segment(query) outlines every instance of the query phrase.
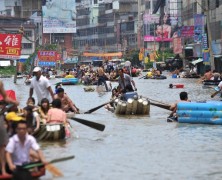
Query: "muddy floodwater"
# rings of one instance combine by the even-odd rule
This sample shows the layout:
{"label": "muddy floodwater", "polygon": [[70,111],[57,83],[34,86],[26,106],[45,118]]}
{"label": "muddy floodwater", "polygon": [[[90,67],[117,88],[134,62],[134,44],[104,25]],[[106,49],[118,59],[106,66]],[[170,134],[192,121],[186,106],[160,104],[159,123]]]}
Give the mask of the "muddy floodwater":
{"label": "muddy floodwater", "polygon": [[[40,143],[45,155],[48,160],[71,155],[75,155],[75,159],[55,164],[63,173],[65,177],[55,178],[61,180],[138,180],[175,180],[192,180],[196,179],[203,180],[216,179],[222,179],[222,126],[167,123],[166,118],[170,112],[157,107],[151,106],[149,116],[118,116],[102,108],[90,114],[80,114],[75,116],[88,120],[97,122],[107,126],[103,132],[93,129],[73,121],[71,121],[72,129],[72,137],[65,142],[48,142]],[[198,83],[196,79],[191,79],[173,78],[166,72],[167,80],[151,80],[134,78],[138,90],[138,94],[160,101],[167,103],[172,103],[179,99],[179,93],[187,90],[189,98],[193,101],[199,101],[210,100],[210,94],[214,92],[213,88],[202,88],[202,84]],[[98,94],[97,92],[84,92],[82,84],[77,86],[63,86],[65,91],[81,110],[83,112],[109,101],[111,93]],[[5,89],[14,89],[22,106],[24,106],[29,92],[29,86],[24,85],[24,79],[19,79],[15,85],[12,78],[2,79],[5,85]],[[184,84],[184,88],[169,88],[170,83],[174,84],[179,83]],[[45,177],[40,178],[44,180],[54,179],[48,171]],[[61,81],[61,79],[50,79],[53,88],[55,83]],[[213,100],[221,100],[218,96]],[[113,87],[117,84],[113,82]]]}

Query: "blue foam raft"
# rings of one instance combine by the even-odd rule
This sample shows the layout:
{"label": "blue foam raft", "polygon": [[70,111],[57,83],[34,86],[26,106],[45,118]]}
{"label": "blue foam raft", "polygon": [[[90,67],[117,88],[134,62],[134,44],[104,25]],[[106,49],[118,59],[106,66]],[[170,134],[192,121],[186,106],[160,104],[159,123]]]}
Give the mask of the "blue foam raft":
{"label": "blue foam raft", "polygon": [[182,103],[184,102],[178,103],[177,108],[178,122],[181,123],[188,123],[203,124],[207,124],[222,125],[222,102],[218,101],[211,101],[207,102],[198,102]]}
{"label": "blue foam raft", "polygon": [[78,78],[63,78],[62,81],[62,85],[74,85],[78,83]]}

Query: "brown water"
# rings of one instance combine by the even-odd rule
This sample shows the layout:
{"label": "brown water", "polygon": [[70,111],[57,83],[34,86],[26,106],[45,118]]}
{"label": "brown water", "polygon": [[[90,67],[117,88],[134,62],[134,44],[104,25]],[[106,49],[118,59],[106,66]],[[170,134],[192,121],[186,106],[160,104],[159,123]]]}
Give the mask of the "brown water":
{"label": "brown water", "polygon": [[[166,180],[189,179],[189,180],[198,179],[202,180],[209,179],[222,179],[221,163],[222,159],[222,130],[221,126],[167,123],[166,118],[169,113],[168,111],[157,107],[151,106],[150,116],[117,116],[109,112],[102,108],[91,114],[81,114],[76,116],[85,119],[103,124],[107,127],[103,133],[73,121],[71,122],[73,131],[72,138],[62,143],[57,143],[51,142],[45,143],[41,143],[44,153],[48,160],[70,155],[75,155],[75,159],[68,161],[55,164],[64,174],[64,177],[55,179],[74,180],[72,179],[85,180],[126,180],[137,179],[141,180],[154,179]],[[202,85],[197,83],[197,79],[174,79],[170,77],[165,80],[149,80],[134,78],[139,94],[153,99],[167,103],[172,103],[179,99],[179,93],[182,91],[187,91],[192,101],[201,101],[210,99],[210,94],[214,92],[213,89],[202,89]],[[76,86],[64,86],[65,91],[83,112],[110,100],[110,93],[99,94],[96,92],[84,92],[82,85]],[[28,98],[29,86],[24,85],[23,80],[18,80],[17,85],[13,85],[13,79],[4,79],[6,89],[14,89],[23,107],[27,98]],[[182,89],[168,89],[170,83],[181,83],[186,86]],[[41,179],[45,180],[53,179],[52,175],[47,172],[46,176]],[[54,84],[62,79],[55,79],[50,82]],[[219,96],[213,99],[219,100]]]}

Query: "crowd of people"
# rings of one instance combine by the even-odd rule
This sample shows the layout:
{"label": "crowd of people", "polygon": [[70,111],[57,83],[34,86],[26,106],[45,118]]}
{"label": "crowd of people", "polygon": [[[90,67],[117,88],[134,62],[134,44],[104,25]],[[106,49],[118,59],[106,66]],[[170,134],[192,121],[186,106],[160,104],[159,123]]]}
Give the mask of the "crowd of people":
{"label": "crowd of people", "polygon": [[[28,99],[24,108],[19,108],[19,102],[9,97],[4,89],[3,83],[0,81],[0,93],[3,98],[0,102],[1,111],[0,114],[0,160],[1,166],[0,173],[4,175],[10,172],[16,172],[15,170],[32,161],[40,160],[44,163],[47,163],[35,139],[32,134],[39,130],[42,124],[48,123],[52,124],[63,123],[67,133],[69,123],[67,119],[67,112],[79,113],[79,109],[66,93],[61,84],[61,83],[56,84],[54,92],[45,73],[40,67],[35,67],[32,72],[33,74],[31,81]],[[72,75],[79,78],[86,83],[86,76],[90,77],[97,73],[97,86],[104,82],[107,92],[109,87],[106,84],[106,78],[115,78],[119,84],[116,88],[112,88],[112,96],[119,97],[119,95],[128,92],[137,91],[136,86],[127,69],[122,68],[115,70],[110,69],[110,73],[101,66],[95,71],[90,68],[82,69],[78,65],[74,72],[70,71],[65,75]],[[34,92],[37,98],[36,100],[33,96]],[[6,170],[6,161],[8,165],[8,170]],[[24,158],[19,157],[21,154]]]}
{"label": "crowd of people", "polygon": [[[79,113],[79,110],[74,103],[68,96],[60,84],[56,85],[55,93],[52,89],[48,79],[42,75],[42,69],[39,67],[35,67],[33,70],[33,77],[31,81],[29,96],[27,100],[25,108],[19,108],[19,102],[7,95],[2,82],[0,80],[0,95],[2,96],[2,100],[0,100],[0,105],[1,109],[0,114],[0,162],[1,166],[0,170],[0,174],[5,175],[11,172],[16,172],[16,170],[25,164],[31,161],[36,161],[40,160],[44,163],[46,162],[42,153],[35,139],[32,135],[34,133],[40,129],[40,125],[48,123],[53,124],[62,123],[65,127],[66,133],[69,134],[69,123],[67,119],[67,112]],[[37,103],[33,95],[35,92],[37,99]],[[6,168],[6,160],[7,162],[8,168]]]}

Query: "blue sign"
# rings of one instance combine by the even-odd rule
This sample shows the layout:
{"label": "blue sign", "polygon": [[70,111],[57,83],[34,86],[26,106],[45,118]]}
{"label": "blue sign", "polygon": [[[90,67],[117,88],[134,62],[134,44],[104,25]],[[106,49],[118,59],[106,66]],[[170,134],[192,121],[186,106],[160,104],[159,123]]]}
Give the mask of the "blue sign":
{"label": "blue sign", "polygon": [[42,66],[40,67],[45,66],[56,66],[56,63],[54,62],[44,62],[40,61],[42,62],[38,62],[38,66]]}

